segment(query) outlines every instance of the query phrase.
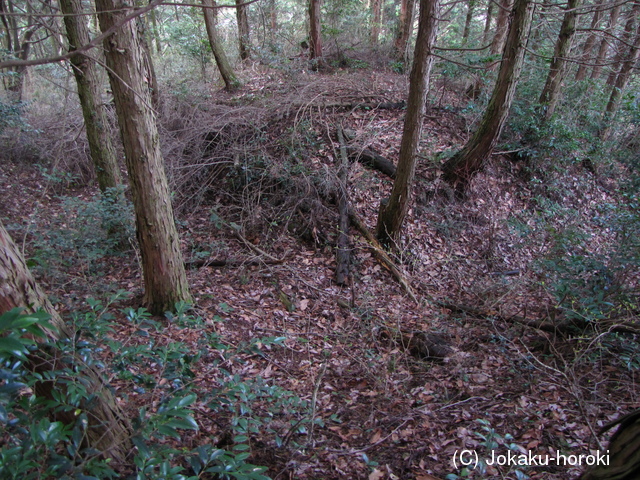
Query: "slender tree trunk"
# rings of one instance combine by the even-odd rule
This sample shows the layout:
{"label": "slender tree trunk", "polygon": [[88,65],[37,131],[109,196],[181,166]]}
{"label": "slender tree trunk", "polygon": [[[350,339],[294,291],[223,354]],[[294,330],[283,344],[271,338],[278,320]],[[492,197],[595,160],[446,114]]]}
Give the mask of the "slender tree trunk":
{"label": "slender tree trunk", "polygon": [[[162,158],[155,116],[151,107],[151,95],[144,78],[145,74],[143,54],[135,22],[128,22],[106,39],[104,47],[111,85],[123,143],[131,187],[136,219],[137,235],[140,246],[145,286],[144,303],[153,314],[161,314],[168,310],[173,310],[176,303],[180,301],[191,302],[190,296]],[[96,6],[102,31],[106,31],[131,12],[131,7],[122,0],[96,0]]]}
{"label": "slender tree trunk", "polygon": [[158,54],[162,54],[162,48],[160,32],[159,23],[157,19],[156,9],[154,8],[149,12],[149,16],[151,21],[152,31],[156,46],[156,50]]}
{"label": "slender tree trunk", "polygon": [[216,11],[214,9],[205,7],[212,7],[215,5],[213,0],[202,0],[205,23],[210,46],[220,73],[225,85],[226,90],[232,91],[240,87],[240,83],[235,74],[221,44],[217,31]]}
{"label": "slender tree trunk", "polygon": [[506,39],[509,28],[510,11],[511,11],[513,0],[500,0],[499,9],[496,22],[495,32],[490,51],[492,55],[496,55],[501,54],[504,49]]}
{"label": "slender tree trunk", "polygon": [[607,80],[607,85],[612,86],[616,83],[619,71],[626,60],[629,50],[627,45],[632,44],[634,35],[635,26],[638,20],[638,16],[640,13],[640,5],[637,0],[632,2],[632,6],[627,15],[627,19],[621,41],[618,42],[618,46],[611,70]]}
{"label": "slender tree trunk", "polygon": [[320,15],[321,4],[321,0],[309,0],[310,35],[309,33],[310,45],[310,60],[322,59],[322,40]]}
{"label": "slender tree trunk", "polygon": [[381,202],[377,224],[377,237],[383,245],[388,246],[398,239],[409,205],[415,173],[416,157],[421,136],[427,94],[429,89],[430,74],[434,59],[432,52],[436,43],[439,8],[438,0],[420,0],[420,17],[412,70],[410,76],[410,83],[408,100],[397,171],[390,197],[385,201]]}
{"label": "slender tree trunk", "polygon": [[475,8],[476,0],[468,0],[467,5],[467,11],[463,33],[463,44],[467,44],[470,33],[470,29],[472,21]]}
{"label": "slender tree trunk", "polygon": [[5,2],[5,0],[0,0],[0,19],[2,22],[3,28],[5,32],[4,37],[5,43],[5,47],[7,52],[13,52],[13,45],[11,32],[10,21],[7,14],[8,12]]}
{"label": "slender tree trunk", "polygon": [[[92,367],[85,364],[79,357],[74,357],[74,363],[80,366],[81,380],[85,385],[86,391],[96,396],[89,401],[84,401],[80,406],[87,414],[88,424],[86,435],[88,445],[121,463],[126,457],[130,449],[130,426],[120,409],[112,393],[98,372]],[[20,251],[12,240],[0,222],[0,314],[17,307],[24,307],[27,312],[31,313],[41,308],[51,316],[50,322],[58,332],[47,332],[53,340],[71,337],[72,333],[65,324],[31,274]],[[30,354],[26,367],[41,374],[45,379],[49,373],[68,368],[69,364],[63,364],[60,352],[39,350]],[[35,386],[36,396],[52,400],[54,390],[66,389],[64,380],[58,377],[50,380],[44,380]],[[62,411],[55,414],[58,420],[72,426],[77,422],[76,413]]]}
{"label": "slender tree trunk", "polygon": [[[19,102],[23,100],[25,79],[27,72],[27,66],[20,66],[15,68],[13,77],[11,81],[9,89],[13,94],[14,100]],[[33,25],[25,31],[18,51],[13,53],[20,59],[24,61],[28,60],[31,50],[33,36],[40,27],[40,25]],[[31,17],[29,17],[29,24],[31,21]]]}
{"label": "slender tree trunk", "polygon": [[492,18],[493,16],[494,0],[488,0],[487,12],[486,14],[484,31],[483,32],[483,40],[481,44],[486,45],[491,27]]}
{"label": "slender tree trunk", "polygon": [[396,35],[396,38],[394,44],[395,55],[398,60],[405,62],[407,61],[408,47],[413,29],[413,24],[415,8],[415,0],[401,0],[401,6]]}
{"label": "slender tree trunk", "polygon": [[544,110],[543,118],[546,120],[550,119],[554,112],[557,103],[560,97],[561,86],[566,74],[567,62],[575,33],[577,13],[577,9],[581,0],[569,0],[554,50],[554,54],[544,88],[539,99],[539,103],[543,106]]}
{"label": "slender tree trunk", "polygon": [[617,24],[622,6],[619,2],[611,11],[608,26],[602,39],[591,75],[590,79],[595,80],[599,78],[602,70],[603,63],[605,62],[610,46],[610,39]]}
{"label": "slender tree trunk", "polygon": [[277,8],[275,0],[269,0],[268,4],[270,24],[270,29],[269,33],[270,37],[270,41],[272,45],[275,45],[276,38],[276,34],[278,30],[277,13]]}
{"label": "slender tree trunk", "polygon": [[[105,193],[110,189],[115,189],[121,182],[121,178],[116,155],[109,129],[105,108],[101,101],[101,87],[96,64],[90,57],[81,54],[70,58],[77,85],[78,94],[80,101],[90,150],[100,190]],[[88,44],[90,40],[88,27],[83,13],[81,0],[59,0],[59,5],[64,16],[64,20],[70,51],[74,51],[78,48]]]}
{"label": "slender tree trunk", "polygon": [[602,127],[599,133],[599,137],[603,140],[607,140],[611,133],[613,120],[618,110],[623,92],[629,81],[635,65],[640,57],[640,20],[638,16],[640,13],[640,2],[636,1],[633,6],[631,14],[635,19],[636,28],[635,34],[635,38],[631,39],[633,43],[628,49],[614,83],[609,100],[604,113],[602,123]]}
{"label": "slender tree trunk", "polygon": [[579,65],[575,78],[576,81],[582,81],[586,77],[587,69],[587,64],[591,58],[592,52],[596,44],[597,38],[595,31],[598,27],[602,19],[604,11],[604,2],[607,0],[601,0],[593,15],[590,29],[591,31],[585,42],[581,58],[581,62]]}
{"label": "slender tree trunk", "polygon": [[530,0],[515,0],[510,27],[497,80],[489,103],[478,128],[474,134],[464,147],[446,162],[443,167],[443,179],[455,188],[458,194],[462,195],[471,178],[482,166],[484,162],[492,152],[506,122],[524,61],[527,41],[531,25],[534,7],[534,3]]}
{"label": "slender tree trunk", "polygon": [[250,34],[247,13],[247,7],[243,5],[244,0],[236,0],[236,6],[237,4],[236,12],[238,28],[239,50],[241,60],[247,60],[250,56]]}
{"label": "slender tree trunk", "polygon": [[378,44],[382,22],[382,0],[372,0],[371,4],[372,14],[371,39],[371,43],[374,45]]}

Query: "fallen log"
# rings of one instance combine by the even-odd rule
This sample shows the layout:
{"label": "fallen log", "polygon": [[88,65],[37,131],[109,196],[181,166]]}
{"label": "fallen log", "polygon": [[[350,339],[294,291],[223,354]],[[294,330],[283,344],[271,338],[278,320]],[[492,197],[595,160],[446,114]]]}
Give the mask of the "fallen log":
{"label": "fallen log", "polygon": [[347,147],[347,151],[350,157],[358,161],[364,165],[377,170],[395,180],[396,171],[396,167],[394,163],[374,152],[368,149],[361,149],[354,147]]}
{"label": "fallen log", "polygon": [[349,279],[350,259],[349,238],[348,234],[349,226],[349,208],[347,192],[348,170],[349,167],[347,153],[342,128],[340,125],[337,130],[337,133],[340,144],[340,152],[338,172],[338,180],[339,184],[337,193],[339,217],[337,246],[336,259],[336,283],[342,286],[347,284]]}

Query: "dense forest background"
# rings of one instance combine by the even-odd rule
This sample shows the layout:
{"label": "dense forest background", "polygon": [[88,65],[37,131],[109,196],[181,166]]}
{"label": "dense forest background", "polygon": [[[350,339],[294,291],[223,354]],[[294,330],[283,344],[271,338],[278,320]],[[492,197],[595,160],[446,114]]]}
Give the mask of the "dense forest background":
{"label": "dense forest background", "polygon": [[[635,446],[637,416],[621,417],[639,406],[636,378],[640,364],[638,312],[640,112],[640,5],[639,1],[421,0],[262,0],[233,3],[96,0],[0,0],[0,424],[0,478],[306,479],[615,478],[608,468],[591,470],[580,458],[608,447],[619,476],[637,478],[640,466]],[[491,464],[492,454],[551,457],[547,465]],[[621,418],[631,437],[611,436],[610,422]],[[466,465],[460,451],[478,455]],[[565,464],[557,455],[575,456]]]}

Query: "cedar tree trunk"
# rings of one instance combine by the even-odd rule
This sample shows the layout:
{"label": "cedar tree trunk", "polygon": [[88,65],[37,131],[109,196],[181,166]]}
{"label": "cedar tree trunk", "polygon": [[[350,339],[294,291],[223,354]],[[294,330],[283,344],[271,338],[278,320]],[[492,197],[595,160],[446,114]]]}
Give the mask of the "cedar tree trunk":
{"label": "cedar tree trunk", "polygon": [[499,9],[496,22],[495,32],[490,51],[492,55],[498,55],[503,51],[509,27],[509,21],[513,0],[502,0],[499,4]]}
{"label": "cedar tree trunk", "polygon": [[250,55],[250,33],[247,12],[247,7],[243,4],[245,0],[236,0],[236,13],[238,28],[239,50],[241,60],[247,60]]}
{"label": "cedar tree trunk", "polygon": [[212,8],[205,8],[215,6],[214,0],[202,0],[203,7],[203,13],[209,42],[216,64],[225,84],[226,91],[232,91],[238,88],[240,84],[222,47],[221,41],[217,33],[216,18],[216,11]]}
{"label": "cedar tree trunk", "polygon": [[470,33],[470,29],[475,7],[476,0],[468,0],[467,5],[467,11],[463,33],[463,44],[467,43]]}
{"label": "cedar tree trunk", "polygon": [[[130,451],[130,426],[120,409],[108,386],[98,372],[92,367],[85,364],[79,357],[74,357],[74,361],[82,375],[81,381],[85,384],[87,391],[96,396],[90,401],[80,405],[87,415],[88,422],[86,437],[88,446],[94,448],[119,462],[123,462]],[[56,328],[57,333],[47,332],[53,340],[70,337],[71,333],[36,282],[28,269],[21,253],[0,222],[0,314],[17,307],[24,307],[27,312],[33,312],[41,308],[51,315],[50,323]],[[62,364],[61,354],[49,348],[30,353],[26,367],[46,377],[46,373],[64,369],[69,364]],[[35,392],[38,397],[53,399],[53,391],[65,388],[63,379],[53,379],[40,382],[35,387]],[[55,412],[56,419],[72,426],[78,420],[75,412]]]}
{"label": "cedar tree trunk", "polygon": [[640,19],[637,18],[640,11],[640,2],[636,1],[633,6],[632,14],[635,18],[636,26],[635,38],[632,45],[628,48],[627,53],[618,73],[615,80],[608,103],[605,110],[602,123],[603,125],[599,133],[599,137],[604,140],[608,139],[610,135],[612,126],[612,122],[619,107],[623,92],[629,81],[635,65],[640,57]]}
{"label": "cedar tree trunk", "polygon": [[560,30],[558,38],[554,48],[554,54],[544,88],[539,99],[539,103],[545,108],[544,113],[544,120],[550,119],[554,112],[557,103],[560,97],[561,86],[566,74],[567,61],[575,33],[577,13],[577,9],[581,0],[569,0]]}
{"label": "cedar tree trunk", "polygon": [[[89,57],[81,53],[70,58],[77,85],[78,94],[81,104],[88,142],[100,190],[104,193],[109,189],[116,188],[121,182],[116,153],[108,127],[107,116],[104,105],[101,100],[101,87],[96,63]],[[70,51],[74,51],[78,48],[88,44],[90,40],[88,27],[83,12],[81,0],[59,0],[59,5],[64,16],[64,20]]]}
{"label": "cedar tree trunk", "polygon": [[489,34],[492,20],[494,3],[493,0],[488,0],[487,12],[486,14],[484,31],[483,32],[483,37],[482,44],[485,45],[488,39]]}
{"label": "cedar tree trunk", "polygon": [[600,76],[603,64],[607,56],[610,46],[610,39],[612,36],[618,21],[622,6],[622,2],[615,5],[610,14],[609,22],[601,41],[595,63],[590,78],[594,80],[599,78]]}
{"label": "cedar tree trunk", "polygon": [[584,44],[581,59],[575,78],[576,81],[582,81],[586,77],[587,65],[591,57],[592,52],[595,46],[597,39],[595,31],[598,27],[602,19],[604,11],[604,0],[601,0],[593,15],[590,27],[590,32]]}
{"label": "cedar tree trunk", "polygon": [[481,168],[484,162],[492,152],[506,122],[524,61],[525,49],[531,25],[534,7],[534,3],[530,0],[516,0],[512,13],[512,17],[501,65],[497,80],[489,103],[478,128],[474,134],[464,147],[446,162],[443,167],[443,177],[445,181],[454,187],[459,195],[463,194],[464,190],[472,176]]}
{"label": "cedar tree trunk", "polygon": [[400,10],[400,14],[398,18],[398,22],[394,47],[395,55],[398,60],[405,62],[407,61],[407,54],[409,41],[413,30],[413,23],[415,7],[415,0],[401,0]]}
{"label": "cedar tree trunk", "polygon": [[376,234],[381,243],[386,246],[397,240],[409,205],[415,172],[416,156],[421,136],[427,94],[429,89],[430,74],[434,59],[432,52],[436,42],[439,7],[438,0],[420,0],[420,10],[419,25],[412,70],[410,76],[410,83],[408,100],[397,171],[390,197],[382,201],[380,206]]}
{"label": "cedar tree trunk", "polygon": [[372,12],[371,40],[371,43],[375,45],[378,44],[382,22],[382,0],[372,0],[371,4]]}
{"label": "cedar tree trunk", "polygon": [[[150,91],[145,82],[145,69],[143,55],[135,22],[130,21],[105,40],[104,48],[125,154],[131,187],[136,219],[137,235],[140,246],[145,287],[144,302],[152,314],[161,314],[174,308],[177,301],[191,301],[164,168],[155,116],[152,108]],[[106,31],[122,18],[131,12],[131,7],[122,0],[97,0],[96,5],[102,31]]]}
{"label": "cedar tree trunk", "polygon": [[321,0],[309,0],[309,8],[310,30],[309,38],[310,40],[310,60],[320,59],[322,56],[322,44],[321,25],[320,18]]}

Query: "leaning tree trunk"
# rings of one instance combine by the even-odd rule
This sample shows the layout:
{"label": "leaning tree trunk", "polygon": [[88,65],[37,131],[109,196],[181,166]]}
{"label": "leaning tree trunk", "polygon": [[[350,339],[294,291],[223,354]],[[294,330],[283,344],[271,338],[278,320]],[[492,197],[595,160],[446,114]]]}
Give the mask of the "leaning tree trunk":
{"label": "leaning tree trunk", "polygon": [[612,123],[621,101],[623,92],[629,81],[635,65],[640,57],[640,20],[637,19],[640,12],[640,2],[635,1],[632,12],[636,19],[637,24],[634,42],[629,48],[615,80],[608,103],[606,107],[602,122],[602,127],[599,133],[599,137],[603,140],[607,140],[611,134],[612,128]]}
{"label": "leaning tree trunk", "polygon": [[[129,21],[104,41],[105,53],[125,154],[125,158],[130,180],[135,213],[138,239],[140,246],[145,287],[144,303],[153,314],[161,314],[174,308],[176,303],[182,301],[191,301],[164,168],[155,116],[152,109],[150,92],[144,80],[145,73],[143,57],[135,22]],[[131,13],[131,7],[123,0],[97,0],[96,5],[102,31],[106,31]]]}
{"label": "leaning tree trunk", "polygon": [[236,0],[236,13],[238,28],[239,50],[241,60],[247,60],[250,56],[250,42],[249,37],[250,33],[247,12],[247,7],[243,4],[245,0]]}
{"label": "leaning tree trunk", "polygon": [[[100,97],[101,87],[96,64],[90,57],[84,54],[79,54],[70,58],[77,85],[78,95],[80,100],[88,142],[100,190],[105,193],[110,189],[115,189],[121,182],[121,178],[116,155],[108,125],[107,114]],[[69,50],[73,51],[88,44],[90,40],[88,27],[83,12],[81,0],[60,0],[59,4],[63,14],[69,45]]]}
{"label": "leaning tree trunk", "polygon": [[602,19],[605,7],[604,2],[607,0],[601,0],[597,7],[592,18],[589,35],[586,40],[583,47],[581,59],[575,78],[576,81],[582,81],[586,76],[589,61],[591,58],[592,52],[596,44],[597,38],[595,30],[597,29]]}
{"label": "leaning tree trunk", "polygon": [[623,3],[621,2],[616,4],[611,11],[608,25],[605,31],[599,47],[598,53],[594,65],[590,78],[594,80],[599,78],[610,47],[610,39],[613,35],[613,33],[617,24]]}
{"label": "leaning tree trunk", "polygon": [[[120,463],[124,462],[131,448],[130,439],[131,429],[108,386],[97,371],[76,356],[73,360],[79,368],[81,377],[77,379],[85,385],[86,391],[92,394],[91,400],[82,402],[79,406],[87,415],[88,425],[86,431],[87,445]],[[31,274],[20,251],[10,237],[3,225],[0,222],[0,314],[21,306],[29,313],[42,309],[51,315],[50,323],[55,327],[56,332],[47,331],[51,341],[71,337],[72,333],[65,324]],[[46,378],[52,373],[70,367],[64,362],[60,353],[47,347],[46,351],[42,349],[31,353],[25,366]],[[56,377],[36,384],[35,392],[38,397],[54,400],[54,392],[65,388],[68,379]],[[76,412],[55,412],[55,419],[73,427],[77,420]]]}
{"label": "leaning tree trunk", "polygon": [[214,0],[202,0],[203,7],[203,12],[209,43],[220,74],[223,79],[227,91],[232,91],[240,87],[240,83],[236,76],[226,55],[217,32],[216,19],[216,13],[214,9],[209,7],[215,7]]}
{"label": "leaning tree trunk", "polygon": [[628,13],[622,38],[618,40],[618,46],[616,54],[614,58],[610,73],[607,80],[607,85],[614,86],[619,72],[628,56],[629,50],[628,46],[633,43],[634,32],[640,11],[640,4],[637,0],[632,2],[632,6]]}
{"label": "leaning tree trunk", "polygon": [[408,100],[397,171],[390,197],[381,202],[377,224],[376,234],[381,243],[388,247],[393,242],[397,240],[408,209],[415,172],[416,156],[421,136],[427,94],[429,87],[430,74],[434,59],[432,53],[436,42],[439,5],[437,0],[420,0],[420,8],[419,27],[414,56],[414,62],[410,76],[410,83]]}
{"label": "leaning tree trunk", "polygon": [[569,0],[560,30],[559,36],[554,49],[554,53],[546,82],[540,97],[539,102],[544,109],[543,118],[548,121],[552,116],[555,110],[556,105],[560,97],[561,86],[566,74],[567,61],[575,33],[576,27],[577,9],[581,0]]}
{"label": "leaning tree trunk", "polygon": [[309,0],[309,8],[310,30],[309,38],[310,42],[310,59],[314,60],[322,58],[322,44],[321,25],[320,16],[321,0]]}
{"label": "leaning tree trunk", "polygon": [[462,195],[472,176],[480,169],[495,147],[507,119],[524,61],[526,43],[531,25],[534,7],[534,3],[530,0],[516,0],[512,13],[512,17],[501,65],[497,80],[489,103],[478,128],[466,145],[443,165],[443,177],[445,181],[455,188],[458,195]]}

